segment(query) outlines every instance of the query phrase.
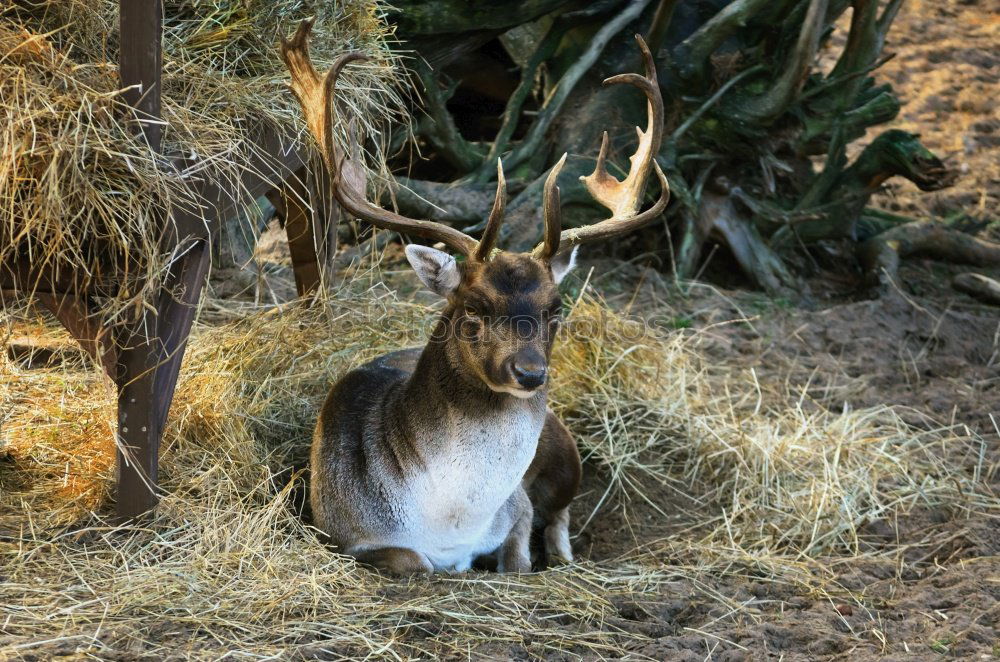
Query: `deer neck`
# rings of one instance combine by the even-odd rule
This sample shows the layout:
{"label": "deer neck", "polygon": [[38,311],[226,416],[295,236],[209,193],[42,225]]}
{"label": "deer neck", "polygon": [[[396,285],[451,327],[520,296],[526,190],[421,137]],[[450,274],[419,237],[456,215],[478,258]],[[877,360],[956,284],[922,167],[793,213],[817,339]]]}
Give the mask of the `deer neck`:
{"label": "deer neck", "polygon": [[447,317],[442,317],[401,392],[400,410],[406,413],[414,429],[435,429],[442,433],[427,441],[433,446],[426,450],[447,452],[457,447],[466,447],[477,437],[483,437],[484,442],[495,440],[499,443],[508,443],[512,440],[504,439],[508,432],[515,433],[518,425],[541,428],[544,419],[546,404],[545,388],[532,397],[521,399],[509,394],[494,392],[461,361],[455,339],[446,332]]}

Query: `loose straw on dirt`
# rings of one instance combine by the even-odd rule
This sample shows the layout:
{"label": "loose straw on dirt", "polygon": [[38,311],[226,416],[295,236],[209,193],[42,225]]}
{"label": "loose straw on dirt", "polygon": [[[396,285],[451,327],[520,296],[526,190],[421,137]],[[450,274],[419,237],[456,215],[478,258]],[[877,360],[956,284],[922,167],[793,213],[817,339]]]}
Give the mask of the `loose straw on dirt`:
{"label": "loose straw on dirt", "polygon": [[[597,477],[605,513],[623,499],[641,499],[651,484],[664,483],[692,495],[690,511],[669,513],[678,520],[672,534],[634,548],[623,540],[620,556],[518,577],[480,574],[402,581],[382,578],[329,551],[299,517],[296,501],[316,410],[335,376],[387,350],[422,343],[433,310],[358,278],[313,309],[290,304],[222,322],[225,307],[215,307],[213,327],[199,326],[192,340],[165,436],[161,467],[164,500],[148,527],[110,530],[102,518],[111,477],[109,445],[112,393],[96,371],[75,367],[28,369],[4,358],[0,395],[0,455],[7,455],[0,498],[4,583],[0,585],[0,615],[8,651],[52,650],[39,642],[66,637],[65,646],[101,655],[113,651],[165,655],[181,632],[188,658],[209,659],[237,652],[253,656],[329,655],[409,658],[467,654],[471,649],[505,657],[517,646],[531,654],[624,655],[642,645],[647,635],[618,627],[617,605],[686,586],[731,615],[744,610],[702,578],[768,578],[816,595],[861,600],[832,582],[831,567],[858,555],[892,554],[892,548],[865,545],[864,524],[924,507],[947,509],[957,518],[1000,516],[1000,503],[977,478],[982,441],[951,429],[915,430],[890,407],[853,411],[833,410],[741,369],[707,361],[699,349],[700,335],[689,331],[635,333],[635,325],[586,296],[572,310],[554,358],[553,404],[569,424]],[[698,628],[717,632],[723,621],[709,619]],[[57,528],[71,521],[89,526],[81,531]],[[577,504],[576,523],[590,519]]]}

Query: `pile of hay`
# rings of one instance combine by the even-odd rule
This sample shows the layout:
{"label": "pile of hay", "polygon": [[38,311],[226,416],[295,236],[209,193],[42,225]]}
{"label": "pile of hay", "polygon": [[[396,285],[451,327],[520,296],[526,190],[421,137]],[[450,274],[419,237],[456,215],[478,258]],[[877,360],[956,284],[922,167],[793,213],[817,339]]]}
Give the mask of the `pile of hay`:
{"label": "pile of hay", "polygon": [[[253,135],[263,125],[286,137],[302,135],[301,113],[285,84],[287,76],[277,51],[278,38],[291,33],[300,19],[314,14],[318,18],[310,48],[317,66],[324,66],[349,49],[361,50],[373,58],[367,63],[349,68],[339,86],[339,100],[352,106],[365,125],[358,130],[379,151],[384,137],[374,127],[384,121],[404,122],[396,56],[388,49],[390,35],[377,0],[338,3],[313,0],[168,0],[164,2],[163,87],[164,152],[199,156],[198,172],[172,172],[134,135],[131,111],[123,101],[118,76],[118,0],[36,0],[8,2],[0,9],[0,104],[5,118],[0,129],[0,261],[28,255],[46,273],[72,274],[81,279],[94,276],[98,264],[129,263],[134,279],[102,304],[109,317],[150,298],[170,259],[157,244],[165,211],[190,201],[195,178],[219,182],[229,191],[238,191],[244,171],[258,149]],[[148,283],[144,289],[135,288],[135,281]]]}
{"label": "pile of hay", "polygon": [[[106,494],[111,476],[109,447],[101,463],[86,464],[82,455],[106,452],[95,442],[111,424],[111,393],[101,378],[55,370],[28,371],[9,361],[0,366],[0,456],[7,455],[0,474],[18,475],[18,487],[0,494],[6,538],[0,538],[0,614],[10,651],[27,652],[52,643],[92,655],[161,655],[182,639],[190,657],[327,655],[418,657],[482,655],[544,654],[621,655],[643,643],[645,634],[616,627],[617,603],[643,599],[683,579],[748,573],[804,585],[821,596],[839,590],[824,574],[829,554],[859,554],[858,530],[868,520],[900,516],[918,505],[948,507],[958,517],[999,507],[981,482],[981,441],[947,429],[919,433],[888,409],[833,412],[780,384],[762,384],[750,373],[705,361],[697,332],[650,330],[586,296],[575,303],[555,354],[553,404],[567,421],[599,479],[587,488],[603,490],[602,509],[623,496],[638,501],[657,483],[674,486],[702,504],[698,509],[678,514],[685,531],[635,550],[624,541],[618,558],[579,563],[524,577],[473,574],[404,582],[382,578],[327,550],[297,515],[294,505],[316,410],[335,376],[387,350],[422,342],[432,310],[362,278],[348,284],[326,303],[309,309],[295,305],[237,314],[232,322],[199,327],[192,340],[165,436],[161,472],[165,496],[150,526],[111,530],[100,517],[86,515],[93,502],[74,502],[52,487],[65,478],[86,494]],[[52,512],[64,523],[74,515],[90,528],[54,535]],[[740,607],[704,587],[705,599],[732,613]],[[53,456],[52,448],[77,453],[76,465]],[[590,518],[577,504],[574,528]]]}

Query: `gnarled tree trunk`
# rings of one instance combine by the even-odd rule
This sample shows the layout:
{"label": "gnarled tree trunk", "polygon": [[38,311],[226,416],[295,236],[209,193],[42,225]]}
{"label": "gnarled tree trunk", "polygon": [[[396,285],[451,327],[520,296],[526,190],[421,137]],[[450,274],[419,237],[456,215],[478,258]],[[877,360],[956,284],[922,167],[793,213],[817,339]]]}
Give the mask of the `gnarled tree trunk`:
{"label": "gnarled tree trunk", "polygon": [[[693,278],[702,267],[705,243],[722,242],[754,285],[783,296],[805,293],[788,257],[828,238],[855,242],[870,265],[891,260],[885,248],[912,234],[918,243],[927,225],[911,225],[867,209],[870,198],[889,177],[904,176],[926,191],[950,185],[953,176],[912,134],[889,130],[872,141],[852,163],[847,160],[847,145],[865,134],[866,128],[891,120],[901,107],[888,85],[877,85],[872,75],[879,65],[884,39],[902,0],[697,0],[689,3],[675,0],[510,0],[494,3],[469,3],[462,0],[405,0],[390,14],[405,45],[417,51],[416,80],[425,111],[417,111],[416,133],[427,164],[417,164],[405,184],[413,193],[396,192],[400,205],[472,231],[482,223],[495,177],[495,158],[502,157],[514,195],[509,204],[504,240],[507,248],[523,250],[535,244],[540,234],[542,180],[564,151],[570,155],[559,180],[567,225],[589,223],[603,213],[585,191],[578,178],[592,171],[602,131],[611,134],[610,161],[630,152],[646,112],[643,96],[628,86],[601,87],[605,77],[641,68],[632,35],[644,34],[656,59],[662,95],[667,104],[664,138],[657,159],[669,178],[674,199],[653,237],[663,249],[673,246],[676,272],[681,278]],[[852,10],[849,34],[835,66],[825,75],[816,70],[816,55],[847,8]],[[813,167],[812,155],[824,155],[822,167]]]}

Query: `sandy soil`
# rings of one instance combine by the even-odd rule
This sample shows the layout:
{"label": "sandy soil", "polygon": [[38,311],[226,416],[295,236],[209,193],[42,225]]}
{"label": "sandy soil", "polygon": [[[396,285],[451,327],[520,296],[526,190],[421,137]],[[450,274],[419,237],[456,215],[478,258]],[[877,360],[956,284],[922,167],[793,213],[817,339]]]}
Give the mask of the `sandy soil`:
{"label": "sandy soil", "polygon": [[[1000,39],[1000,4],[995,0],[910,0],[904,4],[887,38],[885,52],[897,55],[875,74],[879,80],[891,82],[903,104],[899,117],[884,128],[897,128],[920,134],[925,145],[961,174],[955,186],[936,193],[922,193],[912,183],[897,178],[887,183],[887,192],[873,202],[903,214],[944,216],[959,211],[995,222],[1000,220]],[[880,132],[884,127],[878,127],[870,133]]]}
{"label": "sandy soil", "polygon": [[[830,558],[825,600],[785,583],[746,576],[738,578],[703,577],[697,582],[683,580],[645,601],[628,600],[619,606],[621,619],[614,626],[652,636],[654,640],[635,653],[666,660],[725,660],[993,659],[1000,654],[1000,522],[995,517],[971,522],[947,512],[927,510],[903,520],[876,522],[867,527],[863,548],[874,553],[894,549],[889,558]],[[964,424],[988,438],[993,490],[1000,490],[1000,440],[994,419],[1000,417],[1000,321],[995,311],[942,288],[925,264],[908,265],[900,275],[925,293],[840,303],[816,311],[791,308],[745,292],[725,292],[709,287],[697,287],[685,297],[661,284],[651,270],[631,276],[642,284],[636,301],[655,301],[697,329],[711,328],[704,348],[726,366],[752,366],[763,380],[783,379],[805,386],[830,406],[865,407],[890,403],[901,405],[910,424],[930,429],[947,424]],[[666,511],[683,513],[671,521],[637,500],[603,509],[577,539],[581,551],[590,558],[614,558],[626,546],[644,547],[668,537],[697,537],[682,529],[697,518],[697,505],[670,489],[650,484],[645,492]],[[605,485],[601,477],[589,474],[575,512],[585,516]],[[709,596],[717,594],[742,607],[735,613]],[[717,324],[746,317],[750,323]],[[621,292],[621,301],[635,294]],[[595,273],[608,266],[595,264]]]}

